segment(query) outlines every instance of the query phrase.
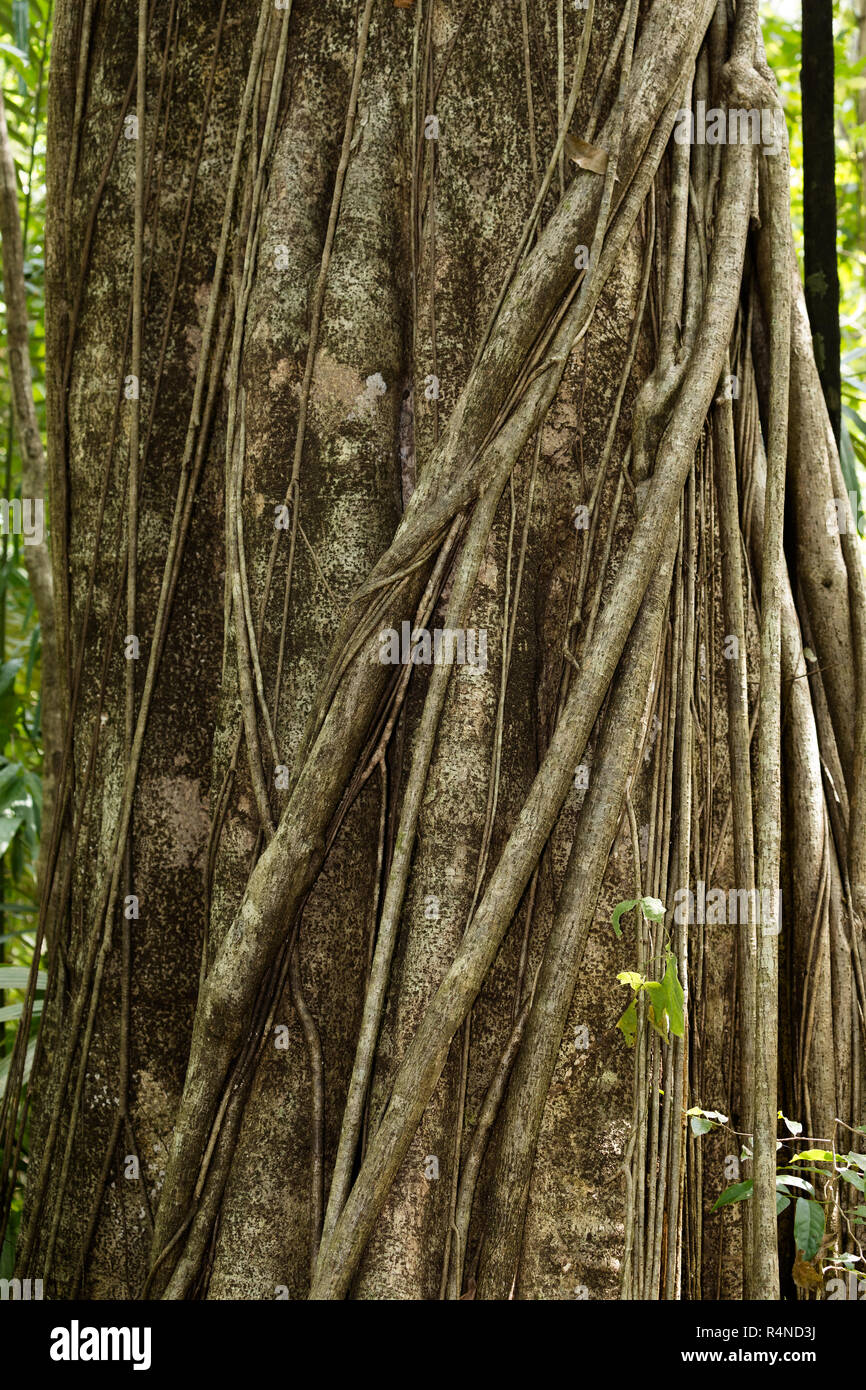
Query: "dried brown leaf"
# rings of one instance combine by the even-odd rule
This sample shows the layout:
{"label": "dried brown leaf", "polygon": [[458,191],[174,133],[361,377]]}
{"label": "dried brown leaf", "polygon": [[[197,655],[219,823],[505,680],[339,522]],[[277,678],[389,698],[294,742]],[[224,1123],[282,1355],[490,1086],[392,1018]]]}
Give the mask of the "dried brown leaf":
{"label": "dried brown leaf", "polygon": [[807,1292],[823,1288],[824,1282],[822,1273],[811,1264],[805,1261],[801,1251],[797,1250],[792,1272],[792,1276],[796,1285]]}
{"label": "dried brown leaf", "polygon": [[569,159],[581,168],[603,175],[606,169],[608,156],[606,150],[566,133],[564,147]]}

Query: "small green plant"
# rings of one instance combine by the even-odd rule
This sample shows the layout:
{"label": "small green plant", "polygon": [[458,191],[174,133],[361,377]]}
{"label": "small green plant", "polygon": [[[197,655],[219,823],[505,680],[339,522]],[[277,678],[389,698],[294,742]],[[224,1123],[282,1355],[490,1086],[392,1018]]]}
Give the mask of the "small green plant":
{"label": "small green plant", "polygon": [[[841,1153],[835,1146],[835,1130],[843,1122],[836,1120],[832,1141],[804,1139],[801,1124],[777,1112],[789,1135],[777,1141],[777,1150],[801,1142],[821,1145],[796,1152],[791,1158],[777,1165],[776,1184],[777,1216],[794,1203],[794,1238],[797,1255],[793,1272],[795,1281],[803,1289],[821,1289],[828,1273],[855,1273],[866,1291],[866,1256],[863,1244],[866,1239],[866,1203],[851,1203],[849,1189],[863,1195],[866,1188],[866,1155],[852,1151]],[[742,1136],[730,1126],[727,1116],[694,1105],[686,1113],[697,1138],[717,1128],[746,1141],[741,1146],[740,1161],[752,1159],[751,1136]],[[713,1205],[713,1211],[751,1198],[754,1182],[749,1178],[725,1188]],[[842,1251],[837,1248],[846,1234],[857,1251]],[[828,1262],[816,1268],[811,1263],[827,1250]],[[865,1134],[866,1126],[859,1126],[851,1132]],[[835,1221],[835,1231],[828,1229]]]}
{"label": "small green plant", "polygon": [[[647,1000],[647,1018],[666,1043],[672,1035],[683,1037],[684,1031],[684,993],[678,977],[676,956],[666,940],[663,959],[665,968],[662,980],[650,980],[634,969],[618,972],[617,981],[632,988],[632,996],[628,1006],[617,1024],[630,1048],[636,1041],[638,1026],[638,1002],[642,994]],[[622,939],[621,916],[637,907],[649,921],[663,922],[666,908],[657,898],[643,897],[639,899],[623,900],[614,909],[611,920],[616,937]]]}

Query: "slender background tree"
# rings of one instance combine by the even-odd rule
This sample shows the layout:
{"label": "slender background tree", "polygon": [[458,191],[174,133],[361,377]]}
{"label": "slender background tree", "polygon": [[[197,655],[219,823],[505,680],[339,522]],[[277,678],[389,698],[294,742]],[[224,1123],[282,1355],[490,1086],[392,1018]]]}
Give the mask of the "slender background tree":
{"label": "slender background tree", "polygon": [[834,434],[839,441],[841,397],[841,334],[839,322],[839,279],[837,267],[837,235],[835,161],[836,151],[834,69],[833,9],[831,0],[804,0],[802,12],[802,55],[801,80],[803,112],[804,237],[805,293],[817,362]]}

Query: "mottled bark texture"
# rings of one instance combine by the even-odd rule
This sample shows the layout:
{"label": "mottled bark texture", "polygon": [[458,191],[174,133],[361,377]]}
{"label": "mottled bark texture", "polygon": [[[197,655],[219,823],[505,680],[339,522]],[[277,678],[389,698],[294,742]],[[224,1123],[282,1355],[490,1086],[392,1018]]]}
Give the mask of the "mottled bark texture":
{"label": "mottled bark texture", "polygon": [[[51,984],[32,1090],[32,1149],[20,1265],[60,1296],[368,1299],[778,1296],[775,1235],[759,1222],[745,1243],[740,1208],[710,1212],[740,1150],[730,1132],[692,1136],[684,1112],[698,1104],[768,1136],[782,1107],[816,1136],[861,1120],[864,699],[863,587],[854,550],[825,522],[843,488],[785,225],[769,214],[787,157],[751,143],[682,145],[678,110],[694,102],[748,109],[777,105],[749,3],[734,18],[724,0],[597,0],[558,9],[555,0],[437,0],[187,6],[156,0],[140,40],[137,7],[59,0],[51,82],[49,283],[50,463],[59,644],[71,722],[53,854]],[[767,974],[754,919],[673,919],[678,889],[752,887],[760,827],[767,875],[780,841],[784,921]],[[403,625],[485,633],[485,661],[448,667],[380,662],[383,631]],[[616,973],[632,968],[660,980],[670,957],[685,988],[685,1033],[662,1037],[640,1003],[633,1051],[616,1025],[630,997]],[[620,941],[609,924],[616,903],[645,894],[664,901],[664,922],[626,915]],[[757,1020],[781,1060],[755,1073]],[[772,325],[790,299],[791,344]],[[140,397],[129,383],[141,323]],[[783,1290],[793,1254],[780,1228]],[[779,499],[787,461],[785,554]],[[776,776],[779,806],[756,796]]]}

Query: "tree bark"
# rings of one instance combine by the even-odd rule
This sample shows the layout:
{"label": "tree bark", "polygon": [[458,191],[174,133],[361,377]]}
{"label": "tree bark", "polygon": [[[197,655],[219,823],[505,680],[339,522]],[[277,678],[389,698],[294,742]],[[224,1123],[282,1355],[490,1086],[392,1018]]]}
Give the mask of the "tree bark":
{"label": "tree bark", "polygon": [[[59,1297],[336,1299],[778,1297],[776,1212],[767,1206],[778,1107],[828,1137],[835,1118],[856,1124],[861,1102],[864,600],[855,552],[825,521],[842,484],[789,247],[786,156],[750,142],[680,144],[683,110],[775,106],[751,7],[681,0],[402,5],[299,0],[240,11],[210,0],[191,17],[167,0],[131,11],[58,0],[49,137],[49,412],[55,594],[70,723],[52,855],[50,984],[35,1072],[21,1272],[40,1274]],[[761,936],[760,921],[674,917],[679,893],[784,885],[781,936]],[[638,1002],[633,1052],[617,1023],[628,1001],[618,971],[661,981],[668,969],[684,987],[684,1031],[671,1033]],[[484,661],[381,660],[403,629],[484,634]],[[741,1149],[729,1129],[756,1136],[756,1208],[746,1244],[740,1207],[711,1210]],[[730,1115],[730,1128],[694,1137],[685,1112],[696,1105]],[[646,895],[665,904],[661,921],[636,912],[611,929],[614,906]]]}

